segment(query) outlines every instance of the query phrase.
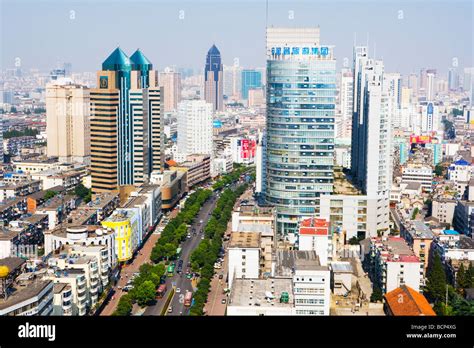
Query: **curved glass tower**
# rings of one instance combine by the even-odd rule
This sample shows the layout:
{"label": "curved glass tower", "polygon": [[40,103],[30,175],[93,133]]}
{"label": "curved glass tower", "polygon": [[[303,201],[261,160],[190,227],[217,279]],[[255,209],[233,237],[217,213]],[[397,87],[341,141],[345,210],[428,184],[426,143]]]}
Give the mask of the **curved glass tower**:
{"label": "curved glass tower", "polygon": [[298,221],[302,218],[319,215],[319,196],[326,194],[331,194],[333,190],[334,138],[336,83],[336,62],[332,55],[332,47],[319,46],[319,38],[309,36],[306,40],[300,29],[288,29],[280,43],[275,35],[281,34],[281,30],[273,35],[270,27],[266,34],[272,46],[267,48],[268,53],[267,68],[267,97],[266,196],[267,202],[277,207],[277,231],[285,235],[297,232]]}

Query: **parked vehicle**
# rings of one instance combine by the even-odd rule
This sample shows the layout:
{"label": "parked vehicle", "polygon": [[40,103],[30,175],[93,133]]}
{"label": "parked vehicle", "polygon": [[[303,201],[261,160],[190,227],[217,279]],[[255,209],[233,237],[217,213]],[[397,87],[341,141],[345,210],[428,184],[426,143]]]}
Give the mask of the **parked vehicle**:
{"label": "parked vehicle", "polygon": [[191,306],[192,302],[193,293],[191,291],[187,291],[184,299],[184,305],[188,307]]}
{"label": "parked vehicle", "polygon": [[167,288],[166,284],[161,284],[158,288],[156,294],[158,296],[156,297],[161,299],[166,294]]}

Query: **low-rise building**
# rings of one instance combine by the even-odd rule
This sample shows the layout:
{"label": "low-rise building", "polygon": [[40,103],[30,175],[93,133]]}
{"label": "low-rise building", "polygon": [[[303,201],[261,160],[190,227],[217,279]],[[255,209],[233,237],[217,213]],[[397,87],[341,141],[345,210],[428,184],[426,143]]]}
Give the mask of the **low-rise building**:
{"label": "low-rise building", "polygon": [[242,223],[238,225],[236,232],[241,233],[256,233],[259,235],[260,243],[260,274],[265,277],[270,275],[272,270],[272,264],[274,259],[275,237],[275,232],[271,225],[267,224],[262,224]]}
{"label": "low-rise building", "polygon": [[435,316],[436,314],[428,302],[424,295],[405,285],[403,285],[385,294],[385,298],[384,309],[387,315],[396,316]]}
{"label": "low-rise building", "polygon": [[178,202],[187,191],[187,173],[174,170],[169,170],[162,173],[152,173],[152,176],[150,180],[153,184],[161,185],[162,207],[163,211],[168,211],[174,208]]}
{"label": "low-rise building", "polygon": [[350,262],[344,261],[339,261],[335,262],[331,262],[330,266],[331,272],[331,288],[335,296],[347,296],[350,292],[352,288],[352,282],[353,268]]}
{"label": "low-rise building", "polygon": [[326,266],[328,262],[328,258],[332,255],[332,243],[329,223],[326,219],[311,218],[300,221],[299,234],[298,249],[305,251],[316,251],[321,265]]}
{"label": "low-rise building", "polygon": [[42,185],[42,190],[47,190],[53,187],[59,186],[63,186],[67,190],[71,190],[81,182],[82,177],[82,173],[78,171],[73,170],[64,172],[60,172],[57,170],[47,170],[40,172],[31,174],[32,179],[40,181]]}
{"label": "low-rise building", "polygon": [[383,293],[389,292],[400,286],[405,285],[409,286],[417,291],[421,291],[424,281],[424,265],[402,237],[382,237],[384,238],[373,237],[370,241],[369,264],[369,275],[375,286],[381,289]]}
{"label": "low-rise building", "polygon": [[434,234],[428,226],[424,222],[420,221],[410,221],[404,224],[403,223],[400,233],[401,235],[413,250],[415,254],[420,260],[424,264],[424,268],[426,272],[428,265],[431,244],[434,238]]}
{"label": "low-rise building", "polygon": [[474,228],[474,202],[469,201],[459,200],[456,205],[454,212],[453,221],[453,227],[455,230],[468,236],[473,236]]}
{"label": "low-rise building", "polygon": [[107,261],[111,268],[114,268],[117,263],[115,240],[115,231],[111,229],[103,228],[99,226],[87,226],[83,225],[79,226],[74,226],[60,226],[50,231],[45,231],[44,236],[44,243],[45,255],[49,255],[49,254],[59,250],[66,246],[74,247],[83,246],[92,246],[105,247],[107,256]]}
{"label": "low-rise building", "polygon": [[41,182],[37,180],[28,180],[30,181],[19,182],[0,186],[0,202],[3,202],[10,198],[20,197],[24,196],[28,196],[28,195],[39,191],[41,186]]}
{"label": "low-rise building", "polygon": [[0,259],[0,266],[5,266],[8,273],[0,275],[0,316],[34,316],[32,315],[44,316],[51,315],[53,310],[53,283],[48,280],[42,280],[38,278],[33,274],[23,273],[25,265],[25,261],[20,258],[13,257]]}
{"label": "low-rise building", "polygon": [[432,188],[433,180],[433,171],[431,167],[432,166],[428,166],[420,164],[413,164],[409,163],[402,167],[402,182],[417,182],[421,183],[423,192],[431,192]]}
{"label": "low-rise building", "polygon": [[452,225],[453,221],[454,214],[455,208],[457,204],[456,200],[452,199],[438,198],[432,199],[432,216],[438,219],[442,223],[446,223]]}
{"label": "low-rise building", "polygon": [[244,232],[232,232],[230,242],[228,248],[228,267],[229,287],[231,288],[235,279],[244,278],[249,278],[258,279],[260,271],[260,233]]}
{"label": "low-rise building", "polygon": [[194,155],[188,155],[185,162],[179,164],[179,165],[169,168],[172,170],[182,171],[187,173],[187,188],[188,190],[194,186],[207,180],[211,179],[211,163],[210,156],[208,155],[192,154]]}
{"label": "low-rise building", "polygon": [[126,262],[132,258],[139,245],[140,238],[139,234],[141,234],[138,215],[132,210],[127,211],[115,212],[101,223],[104,228],[113,230],[115,234],[115,254],[119,262]]}
{"label": "low-rise building", "polygon": [[294,314],[294,303],[292,282],[291,278],[271,278],[267,279],[235,279],[233,287],[232,287],[227,308],[227,316],[289,316]]}
{"label": "low-rise building", "polygon": [[467,269],[471,263],[474,264],[474,239],[459,233],[454,230],[445,230],[436,237],[432,245],[432,251],[431,258],[438,253],[444,266],[449,280],[453,285],[456,284],[456,279],[457,273],[461,264],[464,264],[464,268]]}
{"label": "low-rise building", "polygon": [[297,251],[277,250],[274,278],[292,278],[294,302],[294,315],[329,315],[330,307],[330,284],[331,280],[329,268],[320,264],[319,259],[315,251]]}

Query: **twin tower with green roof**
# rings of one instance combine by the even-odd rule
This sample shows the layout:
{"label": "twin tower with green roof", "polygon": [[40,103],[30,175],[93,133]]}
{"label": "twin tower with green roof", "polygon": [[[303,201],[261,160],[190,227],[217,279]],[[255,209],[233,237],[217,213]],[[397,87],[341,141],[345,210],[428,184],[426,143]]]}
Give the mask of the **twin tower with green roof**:
{"label": "twin tower with green roof", "polygon": [[92,187],[94,193],[115,190],[122,186],[135,186],[147,183],[152,172],[161,172],[163,168],[163,126],[161,119],[162,91],[158,84],[158,72],[153,69],[153,65],[140,50],[135,51],[129,58],[118,46],[107,58],[102,64],[102,70],[97,72],[97,88],[91,91],[91,165]]}

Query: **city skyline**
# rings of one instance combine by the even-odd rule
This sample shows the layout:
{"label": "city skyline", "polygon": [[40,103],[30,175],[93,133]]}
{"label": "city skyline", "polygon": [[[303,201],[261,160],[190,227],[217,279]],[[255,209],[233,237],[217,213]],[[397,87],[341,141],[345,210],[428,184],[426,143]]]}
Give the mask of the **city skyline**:
{"label": "city skyline", "polygon": [[[202,67],[202,58],[213,43],[220,48],[224,65],[238,64],[247,68],[263,67],[265,63],[265,26],[293,27],[318,26],[326,28],[320,41],[333,43],[338,71],[347,61],[349,67],[354,37],[359,45],[368,44],[371,56],[385,61],[387,70],[407,74],[428,67],[436,68],[441,76],[447,75],[448,69],[457,63],[460,68],[472,66],[473,59],[472,42],[472,2],[465,1],[429,3],[428,15],[425,1],[410,2],[404,1],[363,2],[339,1],[332,3],[325,1],[299,1],[295,2],[269,1],[267,21],[265,17],[265,0],[223,3],[218,1],[202,1],[198,3],[161,1],[155,2],[100,1],[92,6],[88,3],[45,1],[36,2],[3,0],[1,5],[3,15],[1,32],[3,44],[0,65],[2,69],[13,68],[19,57],[23,69],[37,68],[43,71],[50,71],[59,62],[72,62],[73,72],[94,71],[95,65],[94,56],[86,53],[92,51],[101,57],[119,46],[127,52],[142,48],[160,71],[167,66],[190,67],[196,70]],[[106,10],[117,23],[131,21],[123,15],[128,14],[127,6],[131,6],[141,15],[139,27],[112,25],[117,32],[115,42],[104,43],[95,33],[103,24],[102,13]],[[215,13],[212,23],[206,24],[202,20],[211,8]],[[172,31],[174,35],[156,35],[147,33],[159,33],[161,28]],[[23,17],[29,16],[29,22],[18,20]],[[226,29],[217,32],[214,28],[221,27]],[[415,52],[409,59],[406,53]],[[139,33],[141,27],[147,29]],[[7,35],[13,31],[16,35]],[[460,39],[451,40],[452,36]]]}

